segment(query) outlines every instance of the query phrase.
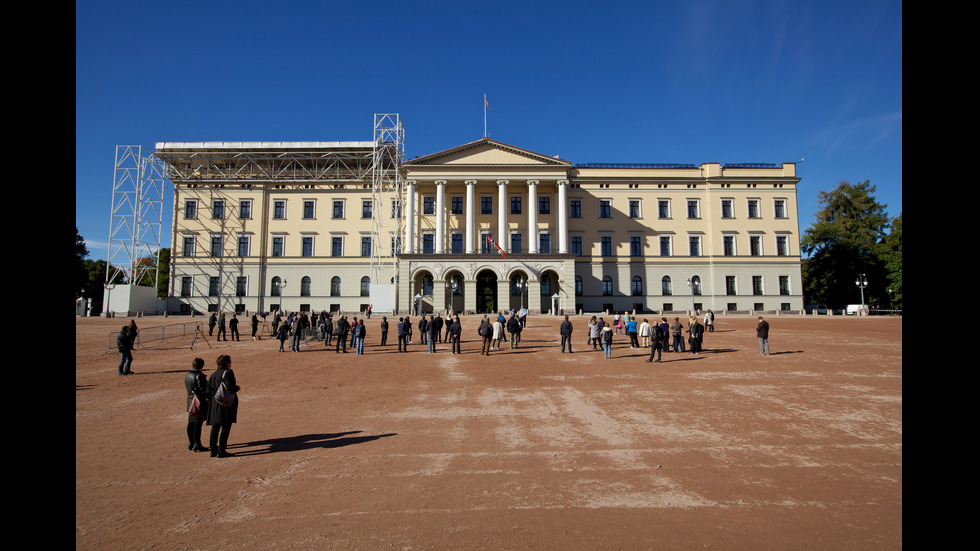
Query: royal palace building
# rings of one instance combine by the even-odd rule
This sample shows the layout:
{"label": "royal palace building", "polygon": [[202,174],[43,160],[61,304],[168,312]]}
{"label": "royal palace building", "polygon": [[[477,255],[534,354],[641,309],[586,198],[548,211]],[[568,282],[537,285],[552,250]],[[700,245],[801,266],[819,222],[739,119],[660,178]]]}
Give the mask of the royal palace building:
{"label": "royal palace building", "polygon": [[155,155],[167,162],[175,196],[168,309],[173,312],[210,311],[266,312],[275,310],[363,312],[370,304],[376,313],[487,312],[525,308],[533,313],[743,311],[798,311],[803,309],[795,164],[578,164],[485,138],[414,159],[379,155],[379,142],[243,142],[157,143]]}

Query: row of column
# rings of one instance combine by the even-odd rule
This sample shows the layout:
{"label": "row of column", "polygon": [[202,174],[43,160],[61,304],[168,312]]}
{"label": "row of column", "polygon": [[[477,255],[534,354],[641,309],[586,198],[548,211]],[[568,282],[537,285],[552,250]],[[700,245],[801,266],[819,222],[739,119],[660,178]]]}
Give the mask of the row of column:
{"label": "row of column", "polygon": [[[466,254],[478,253],[476,222],[476,190],[477,180],[466,180],[464,249]],[[414,254],[418,252],[416,237],[417,226],[416,197],[418,181],[414,180],[407,180],[405,254]],[[436,229],[435,254],[445,254],[446,236],[446,209],[445,192],[446,180],[436,180]],[[538,201],[537,192],[538,180],[527,180],[528,196],[527,214],[528,240],[528,252],[535,255],[538,251],[537,228]],[[558,180],[557,221],[558,252],[563,254],[568,252],[567,237],[568,216],[567,203],[567,194],[568,180]],[[510,180],[497,180],[498,192],[497,210],[498,216],[497,232],[494,240],[506,251],[507,239],[508,196],[507,189]]]}

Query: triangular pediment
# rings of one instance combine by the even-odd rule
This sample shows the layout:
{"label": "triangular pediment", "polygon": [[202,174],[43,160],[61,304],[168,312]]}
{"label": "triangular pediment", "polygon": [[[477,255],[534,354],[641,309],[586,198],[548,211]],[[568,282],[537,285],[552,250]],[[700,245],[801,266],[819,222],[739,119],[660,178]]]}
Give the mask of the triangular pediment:
{"label": "triangular pediment", "polygon": [[421,167],[440,166],[507,166],[566,167],[571,166],[571,162],[555,157],[544,155],[489,139],[485,138],[480,140],[432,154],[405,161],[405,165]]}

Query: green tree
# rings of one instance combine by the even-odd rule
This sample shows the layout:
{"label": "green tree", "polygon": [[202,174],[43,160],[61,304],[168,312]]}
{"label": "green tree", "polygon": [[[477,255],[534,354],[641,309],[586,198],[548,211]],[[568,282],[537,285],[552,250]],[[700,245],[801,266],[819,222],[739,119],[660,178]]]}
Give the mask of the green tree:
{"label": "green tree", "polygon": [[[105,285],[107,270],[107,261],[86,259],[83,263],[83,267],[85,272],[85,279],[81,291],[81,296],[91,299],[92,307],[92,315],[95,316],[102,314],[102,306],[105,289]],[[118,273],[115,284],[125,284],[126,279],[125,274],[113,267],[114,272]]]}
{"label": "green tree", "polygon": [[804,234],[800,245],[804,256],[802,266],[805,300],[809,303],[824,303],[833,308],[839,308],[846,304],[860,302],[860,291],[854,283],[859,274],[865,274],[869,286],[864,290],[865,302],[869,304],[887,305],[887,281],[883,258],[883,241],[889,226],[889,220],[885,212],[886,205],[880,204],[874,198],[875,187],[868,181],[854,185],[843,179],[831,192],[820,192],[818,199],[823,208],[817,213],[817,219]]}
{"label": "green tree", "polygon": [[85,260],[88,256],[89,252],[85,244],[84,238],[80,234],[76,225],[76,250],[75,267],[74,266],[75,273],[76,298],[80,297],[88,276],[85,266]]}
{"label": "green tree", "polygon": [[902,213],[891,221],[891,229],[883,244],[883,252],[888,285],[886,292],[890,291],[888,307],[900,308],[903,300],[902,271]]}

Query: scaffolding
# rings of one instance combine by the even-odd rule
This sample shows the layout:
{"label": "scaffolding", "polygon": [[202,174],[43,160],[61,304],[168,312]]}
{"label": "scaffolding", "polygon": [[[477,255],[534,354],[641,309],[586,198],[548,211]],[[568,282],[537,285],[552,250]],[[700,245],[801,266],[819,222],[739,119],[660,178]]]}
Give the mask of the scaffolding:
{"label": "scaffolding", "polygon": [[[371,179],[372,185],[372,238],[370,275],[373,287],[377,284],[388,284],[397,285],[397,263],[404,232],[404,219],[402,211],[404,203],[401,164],[404,157],[404,130],[398,114],[374,114],[374,143]],[[390,213],[386,210],[390,204]],[[388,242],[380,241],[387,238]]]}
{"label": "scaffolding", "polygon": [[158,267],[163,215],[163,197],[166,174],[164,163],[140,146],[116,146],[110,225],[109,246],[105,284],[108,290],[117,285],[122,285],[151,287],[155,296],[159,273]]}

